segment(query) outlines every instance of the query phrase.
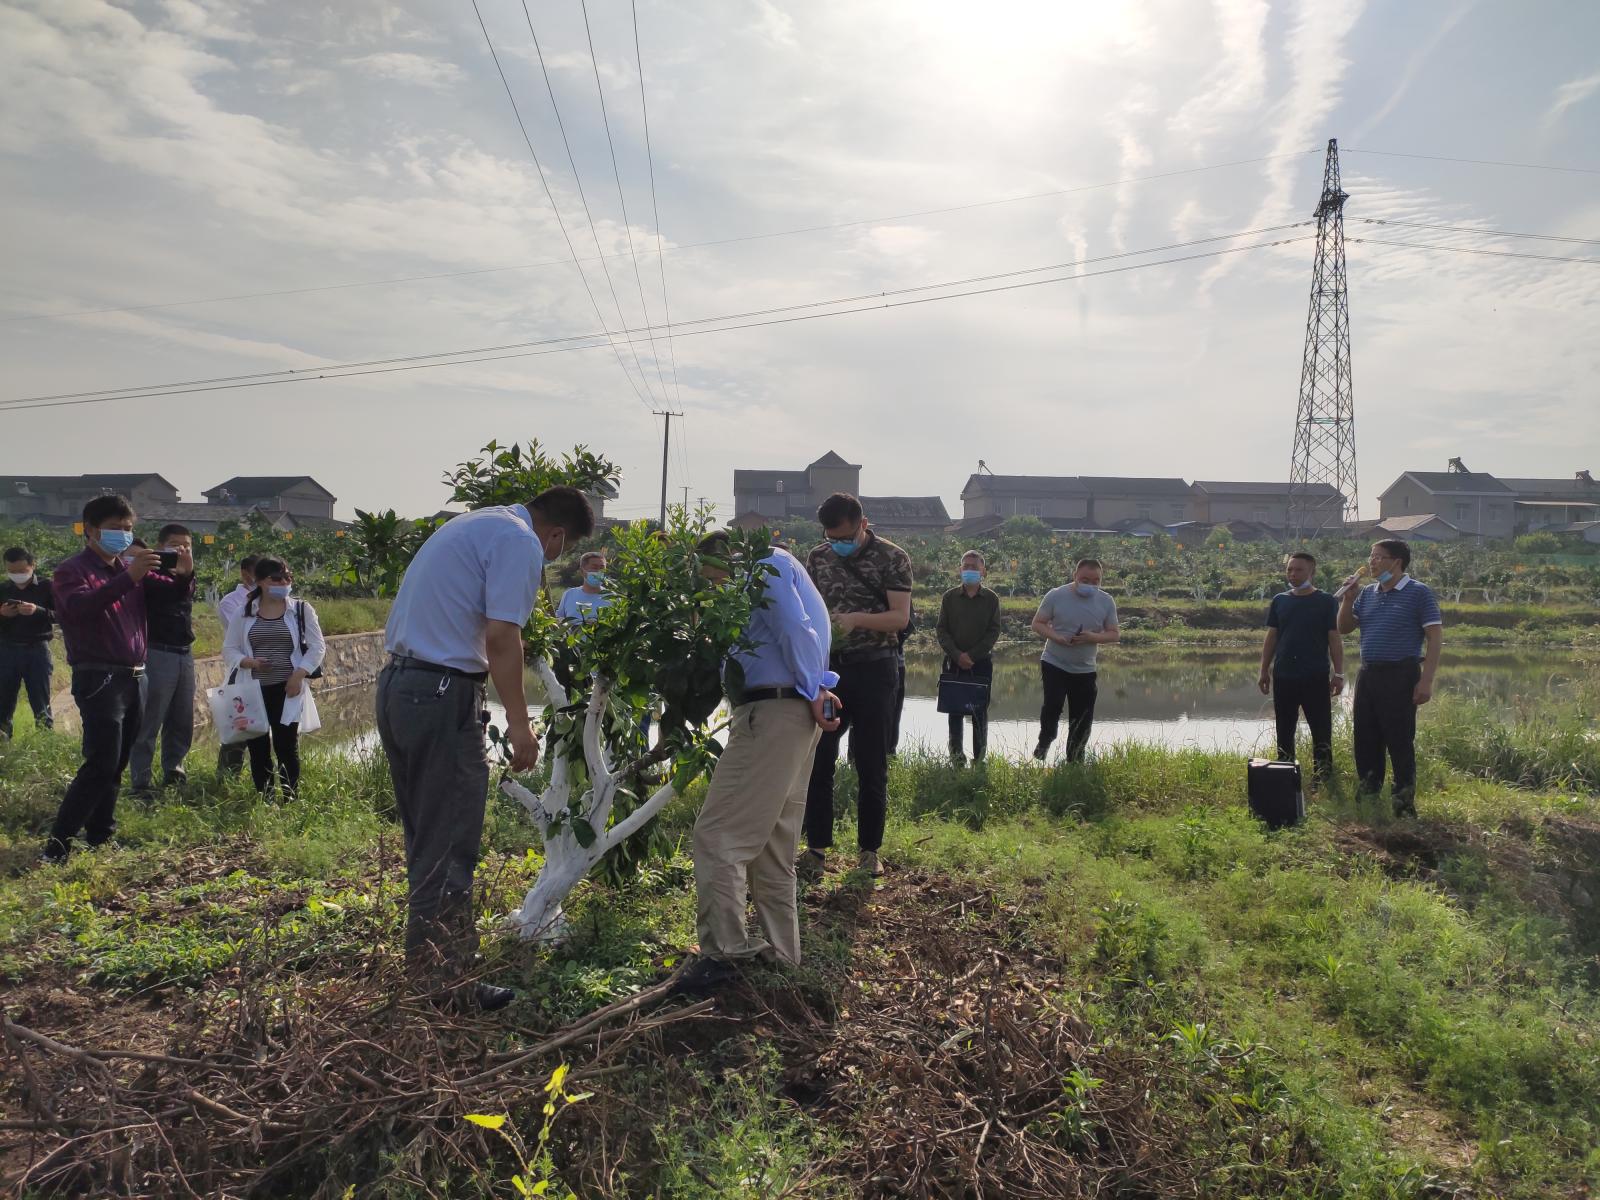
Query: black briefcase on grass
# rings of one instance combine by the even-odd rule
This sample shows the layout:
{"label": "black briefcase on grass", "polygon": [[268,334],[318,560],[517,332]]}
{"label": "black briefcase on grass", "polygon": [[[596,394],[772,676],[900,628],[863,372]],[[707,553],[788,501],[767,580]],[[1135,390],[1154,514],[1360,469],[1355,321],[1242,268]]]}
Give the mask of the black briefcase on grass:
{"label": "black briefcase on grass", "polygon": [[941,713],[967,715],[984,710],[988,704],[989,686],[985,683],[959,672],[946,672],[941,675],[938,686],[937,711]]}
{"label": "black briefcase on grass", "polygon": [[1297,824],[1304,819],[1305,809],[1300,766],[1294,762],[1251,759],[1247,765],[1247,790],[1249,807],[1254,815],[1264,821],[1269,828],[1276,829]]}

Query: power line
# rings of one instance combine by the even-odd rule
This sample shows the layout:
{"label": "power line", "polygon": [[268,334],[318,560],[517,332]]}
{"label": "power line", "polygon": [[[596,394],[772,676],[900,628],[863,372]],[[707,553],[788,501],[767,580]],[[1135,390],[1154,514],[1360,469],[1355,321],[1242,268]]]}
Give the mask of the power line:
{"label": "power line", "polygon": [[[597,254],[601,259],[602,269],[618,313],[619,321],[626,329],[627,319],[622,309],[598,236],[597,228],[590,210],[556,99],[540,43],[535,32],[526,0],[520,0],[527,26],[534,45],[555,118]],[[642,363],[639,358],[637,344],[630,338],[628,344],[646,391],[653,397]]]}
{"label": "power line", "polygon": [[[1303,221],[1211,236],[1068,262],[867,293],[688,320],[671,327],[677,329],[851,303],[924,291],[943,289],[1135,257],[1301,227],[1312,222]],[[455,350],[409,355],[308,368],[291,369],[143,385],[106,388],[74,393],[41,395],[0,401],[0,407],[49,400],[60,400],[255,380],[275,381],[293,376],[315,376],[319,373],[453,358],[612,337],[611,331],[602,327],[602,331]],[[620,332],[630,338],[642,330],[626,328]]]}
{"label": "power line", "polygon": [[[673,253],[857,227],[1013,204],[1123,186],[1303,155],[1317,150],[1276,154],[1105,182],[931,209],[689,243],[660,249],[660,222],[656,219],[658,254]],[[306,294],[327,291],[424,282],[567,265],[593,262],[626,256],[619,252],[592,257],[564,259],[287,289],[204,298],[95,308],[54,313],[14,315],[0,318],[0,322],[64,319],[73,317]],[[655,207],[654,177],[652,161],[652,203]],[[646,112],[646,142],[649,150],[648,116]]]}
{"label": "power line", "polygon": [[1522,252],[1490,250],[1482,248],[1364,238],[1351,238],[1352,243],[1388,246],[1486,256],[1577,264],[1600,265],[1600,258],[1580,258],[1545,255]]}
{"label": "power line", "polygon": [[1507,168],[1541,170],[1567,173],[1590,174],[1600,174],[1600,169],[1541,164],[1524,163],[1387,151],[1340,148],[1343,153],[1349,153],[1463,164],[1493,166]]}
{"label": "power line", "polygon": [[653,224],[656,232],[657,254],[665,320],[667,325],[667,340],[673,383],[674,401],[681,409],[681,398],[672,333],[672,322],[662,243],[662,227],[659,215],[649,120],[637,15],[637,0],[630,0],[640,90],[641,108],[649,174]]}
{"label": "power line", "polygon": [[[240,377],[240,382],[209,383],[202,386],[175,386],[162,390],[124,390],[115,394],[79,393],[80,398],[51,399],[43,397],[17,399],[0,403],[14,411],[227,390],[324,379],[334,379],[539,356],[597,348],[605,343],[596,340],[586,344],[453,358],[444,353],[427,356],[428,362],[403,359],[386,360],[392,364],[356,370],[334,366],[305,371],[262,373],[269,377]],[[813,312],[690,331],[680,334],[685,337],[725,333],[1018,290],[1218,257],[1225,255],[1294,244],[1308,239],[1296,237],[1093,271],[1010,283],[935,296],[919,296],[827,312]],[[563,337],[544,343],[580,340],[575,337]],[[587,336],[598,340],[599,333]]]}
{"label": "power line", "polygon": [[[609,122],[587,8],[587,0],[581,0],[581,8],[600,109],[619,199],[628,248],[644,321],[649,327],[650,316],[646,302],[620,175],[613,137],[609,127]],[[660,363],[654,332],[650,337],[651,353],[664,399],[667,397],[667,383]]]}
{"label": "power line", "polygon": [[1374,225],[1402,227],[1490,236],[1549,241],[1578,244],[1600,245],[1600,239],[1520,232],[1388,219],[1357,217],[1351,219]]}
{"label": "power line", "polygon": [[[515,118],[523,137],[574,263],[602,328],[606,328],[606,322],[588,281],[551,189],[543,167],[534,147],[511,88],[476,0],[471,1],[496,69],[512,107]],[[647,408],[651,407],[628,374],[626,366],[616,345],[612,342],[618,363],[640,403]],[[642,366],[639,371],[643,379]]]}

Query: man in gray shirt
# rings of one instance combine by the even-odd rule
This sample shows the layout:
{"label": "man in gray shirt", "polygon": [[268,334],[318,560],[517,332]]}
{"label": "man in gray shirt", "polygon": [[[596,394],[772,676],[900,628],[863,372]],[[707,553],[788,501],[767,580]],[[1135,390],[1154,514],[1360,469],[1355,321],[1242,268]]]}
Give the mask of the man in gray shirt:
{"label": "man in gray shirt", "polygon": [[1057,735],[1062,709],[1066,706],[1069,722],[1066,756],[1068,762],[1081,761],[1091,733],[1097,690],[1097,646],[1121,640],[1114,600],[1101,588],[1103,566],[1098,559],[1082,558],[1076,564],[1073,583],[1047,592],[1032,622],[1032,630],[1046,641],[1040,662],[1043,687],[1039,740],[1034,752],[1035,759],[1043,761]]}

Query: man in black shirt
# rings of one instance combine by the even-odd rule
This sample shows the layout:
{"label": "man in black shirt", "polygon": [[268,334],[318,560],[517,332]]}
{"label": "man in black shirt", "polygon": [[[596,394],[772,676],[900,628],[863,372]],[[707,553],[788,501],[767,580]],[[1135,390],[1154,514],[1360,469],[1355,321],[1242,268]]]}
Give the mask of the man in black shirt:
{"label": "man in black shirt", "polygon": [[190,530],[170,523],[159,530],[157,550],[163,554],[175,556],[174,565],[150,571],[143,580],[149,635],[146,669],[147,692],[140,728],[129,759],[130,781],[134,795],[149,797],[153,791],[152,773],[156,742],[160,736],[163,784],[180,785],[186,781],[184,763],[193,740],[195,679],[192,649],[193,640],[192,605],[196,589]]}
{"label": "man in black shirt", "polygon": [[22,547],[12,547],[3,552],[6,577],[0,584],[0,737],[11,738],[13,718],[20,690],[26,689],[36,726],[47,729],[54,727],[49,701],[52,666],[49,643],[52,639],[53,597],[50,582],[35,575],[33,555]]}
{"label": "man in black shirt", "polygon": [[1258,687],[1263,694],[1273,694],[1277,733],[1277,759],[1294,762],[1296,726],[1303,710],[1313,740],[1314,777],[1325,780],[1332,772],[1332,699],[1341,694],[1345,680],[1342,641],[1337,628],[1338,603],[1333,596],[1316,588],[1312,582],[1317,562],[1309,552],[1298,551],[1290,555],[1284,568],[1289,590],[1273,597],[1267,618],[1268,631],[1263,648]]}

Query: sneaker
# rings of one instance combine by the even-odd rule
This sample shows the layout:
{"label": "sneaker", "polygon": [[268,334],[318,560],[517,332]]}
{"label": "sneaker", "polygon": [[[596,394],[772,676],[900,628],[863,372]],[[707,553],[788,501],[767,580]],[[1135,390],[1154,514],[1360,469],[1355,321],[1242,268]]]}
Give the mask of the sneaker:
{"label": "sneaker", "polygon": [[815,881],[821,879],[826,871],[826,856],[825,851],[817,849],[807,849],[800,854],[796,861],[796,873],[799,878],[809,881]]}
{"label": "sneaker", "polygon": [[862,850],[858,859],[857,870],[862,873],[874,878],[880,877],[885,873],[878,853],[873,851]]}
{"label": "sneaker", "polygon": [[722,959],[700,956],[681,970],[669,990],[668,996],[682,996],[705,997],[712,995],[736,980],[739,974],[738,968],[732,963]]}
{"label": "sneaker", "polygon": [[187,786],[188,778],[185,770],[179,768],[165,775],[162,786],[172,788],[182,788]]}
{"label": "sneaker", "polygon": [[1408,817],[1414,818],[1418,816],[1414,800],[1406,796],[1399,796],[1394,799],[1394,814],[1397,819]]}
{"label": "sneaker", "polygon": [[47,841],[42,849],[38,859],[40,865],[60,864],[66,861],[70,854],[70,845],[52,837]]}

